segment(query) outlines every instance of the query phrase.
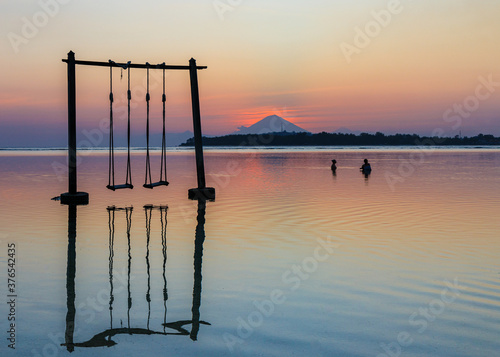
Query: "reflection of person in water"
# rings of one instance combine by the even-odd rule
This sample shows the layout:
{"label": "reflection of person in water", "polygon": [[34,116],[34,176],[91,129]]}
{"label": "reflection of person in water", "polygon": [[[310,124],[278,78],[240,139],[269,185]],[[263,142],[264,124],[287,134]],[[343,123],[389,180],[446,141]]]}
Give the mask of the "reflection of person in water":
{"label": "reflection of person in water", "polygon": [[367,159],[364,159],[364,163],[361,167],[360,170],[364,172],[362,173],[370,173],[371,171],[371,166]]}
{"label": "reflection of person in water", "polygon": [[332,160],[331,170],[334,172],[335,172],[337,168],[336,163],[337,163],[336,160]]}

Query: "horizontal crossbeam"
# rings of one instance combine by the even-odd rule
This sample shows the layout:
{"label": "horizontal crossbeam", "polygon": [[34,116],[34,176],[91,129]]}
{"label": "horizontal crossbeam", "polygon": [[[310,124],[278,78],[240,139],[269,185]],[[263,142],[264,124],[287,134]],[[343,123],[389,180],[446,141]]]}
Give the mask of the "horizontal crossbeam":
{"label": "horizontal crossbeam", "polygon": [[[129,63],[131,64],[124,63],[106,62],[88,61],[80,60],[76,60],[73,62],[77,65],[95,66],[106,67],[131,68],[148,69],[146,68],[155,69],[178,70],[189,70],[191,66],[185,65],[178,65],[156,64],[141,64]],[[196,69],[206,69],[208,66],[197,66]],[[66,63],[69,61],[66,59],[61,60]]]}

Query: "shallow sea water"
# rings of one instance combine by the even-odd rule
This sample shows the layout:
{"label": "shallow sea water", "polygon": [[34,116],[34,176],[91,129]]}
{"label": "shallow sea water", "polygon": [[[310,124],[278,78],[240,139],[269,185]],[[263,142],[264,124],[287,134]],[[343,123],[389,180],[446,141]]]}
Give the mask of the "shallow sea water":
{"label": "shallow sea water", "polygon": [[[495,356],[500,349],[500,149],[438,150],[422,152],[415,150],[208,150],[204,153],[208,185],[216,188],[217,200],[205,203],[187,200],[187,190],[196,186],[194,154],[188,150],[168,153],[169,187],[142,189],[145,162],[143,152],[132,154],[134,190],[107,191],[107,155],[103,153],[80,155],[79,190],[90,192],[90,204],[72,209],[49,199],[66,191],[65,156],[55,152],[0,152],[0,269],[3,273],[2,299],[7,301],[7,244],[16,243],[16,350],[7,347],[8,307],[4,302],[0,310],[2,323],[1,355],[52,356],[76,355],[95,356],[421,356]],[[121,154],[116,158],[117,184],[125,175],[125,156]],[[368,178],[358,171],[365,156],[374,169]],[[152,157],[153,176],[158,174],[159,157],[157,152]],[[336,158],[338,165],[336,176],[330,171],[330,160]],[[76,238],[70,232],[76,214]]]}

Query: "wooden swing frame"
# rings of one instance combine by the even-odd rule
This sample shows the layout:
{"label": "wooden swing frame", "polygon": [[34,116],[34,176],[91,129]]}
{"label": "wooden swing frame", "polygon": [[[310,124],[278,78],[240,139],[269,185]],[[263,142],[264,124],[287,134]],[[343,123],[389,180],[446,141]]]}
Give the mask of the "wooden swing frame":
{"label": "wooden swing frame", "polygon": [[197,71],[208,68],[205,66],[197,66],[194,58],[189,59],[189,65],[168,65],[164,63],[155,65],[131,63],[122,63],[76,60],[74,51],[70,51],[66,59],[61,60],[67,64],[68,94],[68,192],[61,194],[60,198],[61,204],[88,204],[90,195],[86,192],[78,192],[77,187],[77,156],[76,133],[76,65],[107,67],[124,67],[144,69],[150,68],[170,70],[187,70],[190,74],[193,123],[198,187],[188,190],[188,197],[191,199],[207,199],[211,200],[215,199],[215,189],[211,187],[206,187],[202,140],[201,119],[199,95]]}

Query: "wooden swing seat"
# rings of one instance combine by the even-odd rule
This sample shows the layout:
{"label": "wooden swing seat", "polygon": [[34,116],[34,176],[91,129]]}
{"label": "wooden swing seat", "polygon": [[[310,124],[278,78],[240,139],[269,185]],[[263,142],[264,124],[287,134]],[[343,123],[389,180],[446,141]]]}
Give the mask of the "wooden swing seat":
{"label": "wooden swing seat", "polygon": [[114,191],[118,189],[133,189],[134,186],[131,184],[125,183],[127,184],[115,185],[107,185],[106,187],[111,190]]}
{"label": "wooden swing seat", "polygon": [[159,181],[154,183],[148,184],[144,184],[143,187],[146,188],[153,189],[154,187],[163,186],[168,186],[169,184],[169,182],[167,181]]}

